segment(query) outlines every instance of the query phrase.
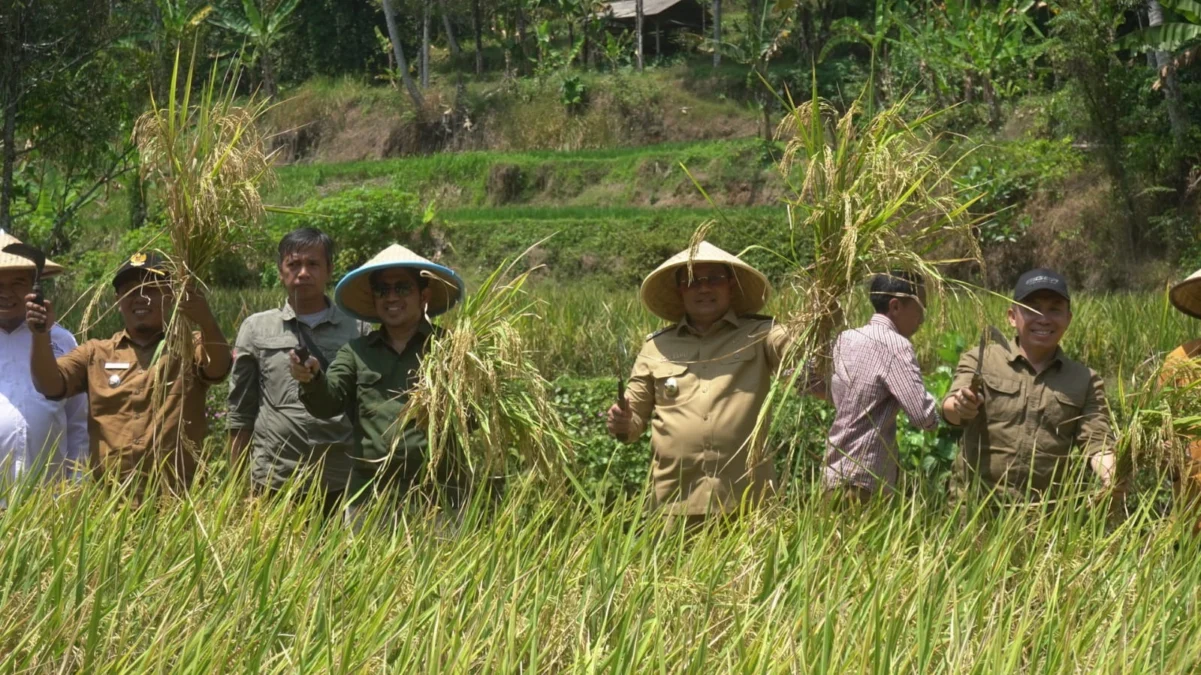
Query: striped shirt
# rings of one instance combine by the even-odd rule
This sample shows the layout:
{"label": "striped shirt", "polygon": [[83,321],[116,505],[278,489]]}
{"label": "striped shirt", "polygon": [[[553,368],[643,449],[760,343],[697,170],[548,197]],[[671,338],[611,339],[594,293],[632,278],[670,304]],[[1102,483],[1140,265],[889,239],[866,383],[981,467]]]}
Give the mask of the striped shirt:
{"label": "striped shirt", "polygon": [[896,435],[898,410],[904,410],[913,424],[923,429],[934,429],[938,423],[935,400],[925,389],[917,359],[910,341],[898,333],[892,321],[885,315],[875,313],[866,326],[842,332],[834,347],[831,393],[836,413],[828,438],[823,481],[826,489],[848,486],[874,491],[884,486],[890,490],[895,488],[899,472]]}

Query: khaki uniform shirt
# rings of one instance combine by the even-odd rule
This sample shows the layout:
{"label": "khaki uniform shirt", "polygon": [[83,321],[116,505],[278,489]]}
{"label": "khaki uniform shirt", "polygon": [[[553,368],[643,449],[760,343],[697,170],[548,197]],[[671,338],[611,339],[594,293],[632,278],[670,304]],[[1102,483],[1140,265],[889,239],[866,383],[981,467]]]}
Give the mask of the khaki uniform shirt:
{"label": "khaki uniform shirt", "polygon": [[748,469],[749,440],[787,343],[784,330],[769,318],[758,316],[739,317],[730,311],[701,336],[686,321],[652,334],[637,357],[627,390],[633,424],[626,442],[634,442],[649,424],[654,455],[652,475],[654,502],[670,515],[699,515],[714,511],[735,511],[749,489],[755,499],[774,488],[775,472],[770,460]]}
{"label": "khaki uniform shirt", "polygon": [[295,473],[298,467],[322,465],[322,485],[328,490],[345,490],[353,464],[349,454],[354,448],[351,424],[341,414],[327,420],[315,418],[306,411],[299,397],[299,385],[290,372],[290,352],[301,346],[296,331],[302,328],[329,364],[339,350],[351,340],[370,331],[370,326],[352,318],[328,302],[329,310],[325,318],[315,326],[298,326],[299,320],[290,304],[250,316],[241,325],[237,335],[229,394],[228,429],[252,429],[251,480],[257,485],[278,489]]}
{"label": "khaki uniform shirt", "polygon": [[[964,427],[961,455],[955,460],[954,486],[963,490],[972,479],[980,481],[985,489],[997,487],[1013,496],[1024,496],[1029,488],[1037,496],[1060,483],[1080,468],[1073,463],[1073,447],[1080,451],[1075,460],[1114,450],[1116,440],[1110,427],[1103,380],[1097,373],[1057,351],[1051,363],[1039,374],[1021,354],[1015,344],[1009,347],[991,343],[986,347],[982,372],[985,387],[984,401],[979,414]],[[977,361],[977,349],[971,347],[961,357],[948,396],[971,384]]]}
{"label": "khaki uniform shirt", "polygon": [[64,398],[83,393],[88,394],[90,451],[90,461],[95,477],[105,475],[123,481],[136,473],[144,477],[155,471],[173,487],[185,487],[190,484],[197,465],[197,455],[204,441],[207,430],[205,402],[209,386],[225,379],[209,380],[200,365],[204,356],[199,333],[195,335],[197,343],[190,376],[182,379],[177,372],[169,374],[170,388],[159,406],[151,382],[153,374],[151,363],[159,342],[139,347],[124,330],[109,339],[90,340],[56,361],[65,385]]}
{"label": "khaki uniform shirt", "polygon": [[[1160,386],[1192,387],[1201,380],[1201,363],[1196,359],[1201,358],[1201,340],[1193,340],[1179,347],[1168,355],[1160,376]],[[1177,480],[1178,488],[1184,501],[1191,501],[1201,495],[1201,438],[1192,438],[1188,444],[1188,458],[1183,462],[1184,466]],[[1201,516],[1199,516],[1193,530],[1201,532]],[[1196,394],[1195,390],[1182,394],[1195,400]],[[1176,415],[1187,414],[1187,411],[1177,410]]]}

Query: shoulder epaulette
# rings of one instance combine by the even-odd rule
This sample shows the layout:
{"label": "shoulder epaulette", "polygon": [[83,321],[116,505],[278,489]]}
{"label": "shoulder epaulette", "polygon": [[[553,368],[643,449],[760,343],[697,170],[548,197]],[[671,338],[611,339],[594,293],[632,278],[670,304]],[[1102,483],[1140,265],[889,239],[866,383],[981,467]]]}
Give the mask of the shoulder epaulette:
{"label": "shoulder epaulette", "polygon": [[680,325],[676,323],[664,327],[658,330],[647,335],[646,340],[647,342],[671,330],[675,329]]}

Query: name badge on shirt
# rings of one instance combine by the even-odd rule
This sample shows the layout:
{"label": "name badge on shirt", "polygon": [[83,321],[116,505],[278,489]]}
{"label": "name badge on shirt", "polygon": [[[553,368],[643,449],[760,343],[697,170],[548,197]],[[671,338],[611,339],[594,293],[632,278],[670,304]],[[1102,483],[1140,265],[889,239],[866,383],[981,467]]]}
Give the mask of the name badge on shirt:
{"label": "name badge on shirt", "polygon": [[[130,368],[131,364],[126,362],[105,362],[105,370],[126,370]],[[108,383],[110,387],[117,387],[120,383],[120,376],[114,373],[109,376]]]}

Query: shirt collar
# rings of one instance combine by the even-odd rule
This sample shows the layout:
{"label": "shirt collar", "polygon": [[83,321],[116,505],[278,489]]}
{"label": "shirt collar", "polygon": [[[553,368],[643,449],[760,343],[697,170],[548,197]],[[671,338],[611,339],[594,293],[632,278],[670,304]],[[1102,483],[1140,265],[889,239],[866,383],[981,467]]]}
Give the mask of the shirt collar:
{"label": "shirt collar", "polygon": [[0,329],[0,334],[11,336],[14,336],[20,334],[24,331],[25,332],[29,332],[28,325],[26,321],[21,321],[11,332],[5,331],[2,329]]}
{"label": "shirt collar", "polygon": [[[387,336],[386,331],[381,325],[372,330],[366,337],[366,341],[373,346],[387,345]],[[418,325],[416,329],[416,333],[427,337],[433,333],[433,327],[428,321],[422,320]]]}
{"label": "shirt collar", "polygon": [[121,347],[127,343],[131,346],[138,349],[155,347],[163,338],[163,334],[160,334],[159,339],[150,345],[144,347],[133,341],[127,330],[123,329],[114,334],[113,339],[116,347]]}
{"label": "shirt collar", "polygon": [[[727,323],[734,327],[741,326],[741,320],[735,312],[731,309],[726,312],[721,318],[716,321],[710,329],[710,333],[721,323]],[[694,328],[689,318],[686,315],[677,328],[677,333],[682,334],[689,332],[698,336],[702,335],[699,331]]]}
{"label": "shirt collar", "polygon": [[[336,326],[340,324],[343,318],[341,312],[328,296],[323,296],[326,305],[327,315],[316,325],[320,325],[328,321]],[[290,302],[286,300],[284,305],[280,309],[282,321],[291,321],[297,319],[297,315]]]}
{"label": "shirt collar", "polygon": [[886,315],[878,313],[874,313],[869,321],[869,325],[881,327],[895,333],[899,334],[893,321]]}
{"label": "shirt collar", "polygon": [[[1020,360],[1028,365],[1032,365],[1025,357],[1020,350],[1018,345],[1019,339],[1015,336],[1013,340],[1008,347],[1006,359],[1011,365]],[[1057,346],[1055,351],[1048,363],[1048,367],[1055,365],[1061,365],[1064,357],[1064,354],[1061,347]]]}

